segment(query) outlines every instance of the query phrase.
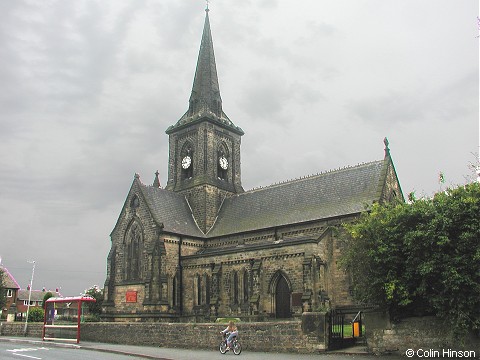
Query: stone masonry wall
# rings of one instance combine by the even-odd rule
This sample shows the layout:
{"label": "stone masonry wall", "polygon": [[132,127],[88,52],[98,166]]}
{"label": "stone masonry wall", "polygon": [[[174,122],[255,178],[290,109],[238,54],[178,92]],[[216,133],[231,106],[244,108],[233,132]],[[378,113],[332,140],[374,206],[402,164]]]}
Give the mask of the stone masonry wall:
{"label": "stone masonry wall", "polygon": [[365,320],[367,344],[369,351],[377,354],[392,353],[404,356],[407,354],[407,350],[413,350],[414,357],[432,357],[432,354],[438,357],[455,357],[447,355],[449,350],[460,351],[474,351],[477,358],[480,358],[480,337],[471,334],[459,339],[454,339],[450,332],[449,327],[436,317],[420,317],[403,319],[400,323],[390,323],[386,314],[380,312],[376,313],[365,313]]}
{"label": "stone masonry wall", "polygon": [[[342,239],[342,235],[326,238],[326,245],[325,258],[327,259],[328,275],[328,294],[332,303],[335,307],[342,306],[349,306],[355,304],[350,291],[350,285],[349,277],[345,269],[340,265],[341,263],[340,259],[345,250],[346,244]],[[339,228],[337,228],[339,232],[343,231]]]}
{"label": "stone masonry wall", "polygon": [[[220,333],[226,326],[225,324],[187,323],[86,323],[81,326],[81,341],[87,341],[178,348],[216,349],[222,339]],[[325,351],[325,336],[324,327],[325,319],[323,314],[307,313],[301,321],[279,322],[238,323],[239,335],[243,351],[260,351],[306,353],[316,353]],[[5,336],[23,336],[23,324],[17,323],[3,323],[1,334]],[[41,324],[29,325],[29,336],[41,338]]]}
{"label": "stone masonry wall", "polygon": [[[2,322],[0,325],[0,336],[24,336],[25,323],[21,322]],[[29,323],[27,327],[27,332],[26,336],[31,337],[41,338],[42,336],[43,323]]]}
{"label": "stone masonry wall", "polygon": [[[218,316],[239,316],[252,315],[249,311],[250,299],[255,295],[259,296],[260,302],[258,310],[259,315],[274,316],[275,312],[274,303],[274,288],[271,281],[276,273],[282,272],[289,283],[290,289],[293,294],[303,293],[304,289],[303,264],[306,253],[317,253],[318,244],[299,244],[298,245],[273,248],[257,249],[253,251],[246,251],[214,256],[206,258],[194,258],[184,262],[183,274],[184,278],[184,314],[191,314],[194,304],[194,279],[198,276],[205,275],[212,279],[212,261],[221,266],[220,281],[218,285],[219,289],[219,301]],[[244,300],[244,292],[240,290],[237,305],[233,299],[233,275],[235,271],[241,279],[239,288],[243,290],[243,276],[248,276],[248,298]],[[261,266],[258,293],[253,294],[252,273],[253,260],[261,260]],[[292,304],[292,311],[299,316],[302,312],[301,304]]]}
{"label": "stone masonry wall", "polygon": [[[175,348],[185,348],[216,349],[222,338],[219,332],[225,328],[225,324],[171,323],[127,323],[123,324],[101,323],[87,323],[82,326],[82,341],[96,341],[137,345],[145,345]],[[301,329],[301,322],[288,322],[284,323],[243,323],[238,325],[243,350],[250,351],[260,350],[266,351],[311,352],[315,351],[307,343],[307,336],[303,335]]]}

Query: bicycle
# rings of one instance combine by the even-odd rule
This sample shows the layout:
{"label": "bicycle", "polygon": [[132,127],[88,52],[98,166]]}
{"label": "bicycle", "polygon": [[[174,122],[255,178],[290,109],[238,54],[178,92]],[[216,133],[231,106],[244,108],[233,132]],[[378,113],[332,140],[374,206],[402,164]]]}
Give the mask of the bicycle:
{"label": "bicycle", "polygon": [[[239,355],[241,353],[242,349],[242,348],[237,336],[235,336],[232,341],[232,344],[231,342],[233,352],[235,355]],[[225,354],[227,351],[227,339],[229,335],[229,333],[224,333],[223,335],[223,339],[219,345],[219,350],[221,354]]]}

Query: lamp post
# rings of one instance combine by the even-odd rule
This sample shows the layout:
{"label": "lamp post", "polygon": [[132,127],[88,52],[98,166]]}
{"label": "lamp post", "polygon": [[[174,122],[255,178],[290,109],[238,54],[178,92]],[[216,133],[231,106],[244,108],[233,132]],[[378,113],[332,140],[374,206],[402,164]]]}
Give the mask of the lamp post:
{"label": "lamp post", "polygon": [[31,296],[33,281],[35,266],[35,261],[27,261],[28,263],[33,264],[32,270],[32,274],[30,283],[29,288],[29,296],[27,308],[27,312],[24,331],[24,336],[28,335],[27,334],[28,319],[29,313],[30,304],[31,300]]}

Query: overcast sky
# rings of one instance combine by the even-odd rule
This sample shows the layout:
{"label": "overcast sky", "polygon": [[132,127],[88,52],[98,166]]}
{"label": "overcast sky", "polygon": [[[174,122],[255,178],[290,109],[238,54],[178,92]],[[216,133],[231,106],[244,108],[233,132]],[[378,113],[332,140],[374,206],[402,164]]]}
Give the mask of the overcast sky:
{"label": "overcast sky", "polygon": [[[111,233],[137,171],[145,184],[151,184],[158,168],[163,186],[166,182],[168,157],[166,127],[175,123],[187,109],[205,16],[203,0],[0,0],[0,257],[23,289],[28,285],[32,267],[26,260],[36,260],[34,289],[61,287],[63,295],[76,295],[96,283],[103,287]],[[246,132],[242,139],[242,179],[245,190],[332,169],[384,158],[383,138],[387,136],[403,192],[429,196],[440,189],[439,172],[445,173],[445,186],[463,184],[473,176],[467,165],[475,160],[479,145],[478,82],[478,4],[476,0],[301,0],[210,0],[210,16],[223,108],[232,121]]]}

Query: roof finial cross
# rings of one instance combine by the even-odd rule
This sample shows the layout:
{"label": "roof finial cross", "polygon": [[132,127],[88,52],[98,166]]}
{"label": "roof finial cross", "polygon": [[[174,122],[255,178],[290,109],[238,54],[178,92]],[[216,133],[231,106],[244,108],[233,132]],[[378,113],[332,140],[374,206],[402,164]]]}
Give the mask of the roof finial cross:
{"label": "roof finial cross", "polygon": [[205,11],[208,12],[209,10],[209,0],[206,0],[206,7]]}
{"label": "roof finial cross", "polygon": [[384,148],[385,152],[385,156],[390,156],[389,142],[386,136],[384,139],[385,150]]}

